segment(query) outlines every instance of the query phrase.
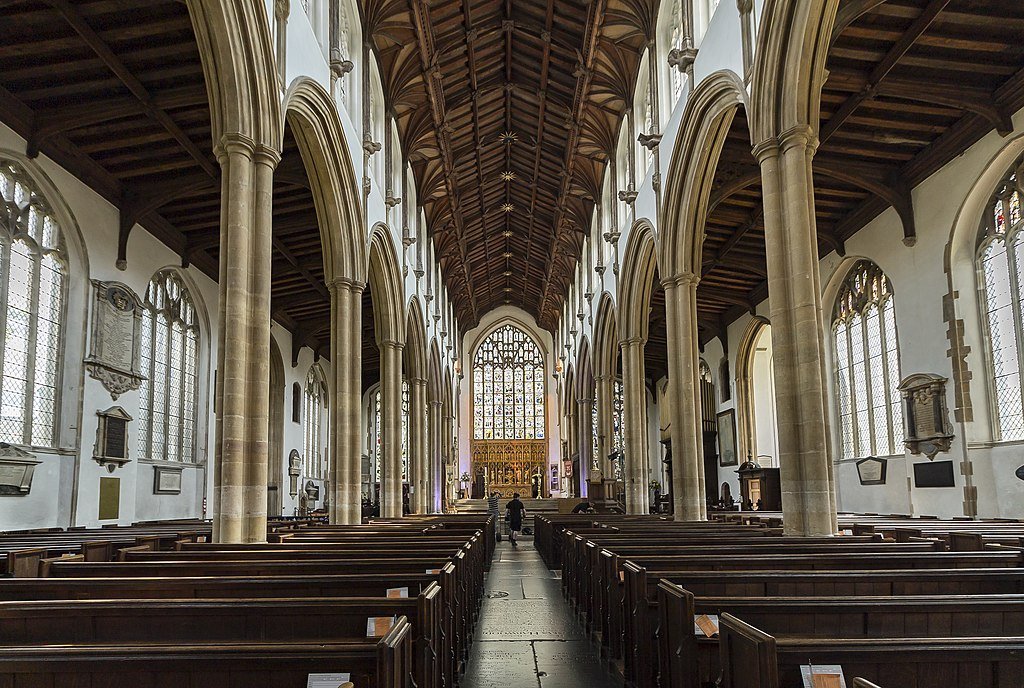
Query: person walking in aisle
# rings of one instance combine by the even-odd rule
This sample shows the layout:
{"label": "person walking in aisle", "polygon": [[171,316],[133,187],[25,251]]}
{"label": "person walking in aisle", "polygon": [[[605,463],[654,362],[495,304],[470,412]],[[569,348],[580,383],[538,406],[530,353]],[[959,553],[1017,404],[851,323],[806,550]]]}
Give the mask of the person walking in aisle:
{"label": "person walking in aisle", "polygon": [[509,525],[510,541],[513,547],[518,547],[518,534],[522,529],[522,524],[526,511],[524,504],[520,500],[520,493],[514,493],[513,498],[506,506],[506,519]]}
{"label": "person walking in aisle", "polygon": [[492,491],[487,498],[488,514],[494,517],[494,526],[496,541],[500,542],[501,540],[500,518],[499,505],[499,493],[496,491]]}

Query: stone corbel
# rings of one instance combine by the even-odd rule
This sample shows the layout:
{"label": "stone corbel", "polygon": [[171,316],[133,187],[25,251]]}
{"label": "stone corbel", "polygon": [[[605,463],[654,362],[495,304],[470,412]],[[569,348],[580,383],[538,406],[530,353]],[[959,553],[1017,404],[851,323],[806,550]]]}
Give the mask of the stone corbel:
{"label": "stone corbel", "polygon": [[686,47],[682,48],[675,48],[670,51],[667,58],[669,66],[676,69],[683,74],[688,74],[694,63],[698,53],[698,49],[691,47]]}
{"label": "stone corbel", "polygon": [[371,156],[381,151],[382,147],[381,143],[372,140],[372,137],[367,133],[364,137],[362,146],[364,151],[367,155]]}
{"label": "stone corbel", "polygon": [[626,190],[619,191],[618,196],[619,200],[628,204],[631,205],[634,203],[639,193],[634,189],[628,189]]}
{"label": "stone corbel", "polygon": [[388,208],[392,208],[396,206],[401,202],[401,198],[389,195],[385,199],[385,203]]}
{"label": "stone corbel", "polygon": [[652,151],[658,147],[664,135],[660,133],[652,133],[654,132],[647,134],[642,133],[638,135],[637,139],[640,144],[645,148]]}
{"label": "stone corbel", "polygon": [[343,76],[352,72],[354,68],[354,63],[350,60],[331,60],[330,69],[333,76],[338,79],[342,78]]}

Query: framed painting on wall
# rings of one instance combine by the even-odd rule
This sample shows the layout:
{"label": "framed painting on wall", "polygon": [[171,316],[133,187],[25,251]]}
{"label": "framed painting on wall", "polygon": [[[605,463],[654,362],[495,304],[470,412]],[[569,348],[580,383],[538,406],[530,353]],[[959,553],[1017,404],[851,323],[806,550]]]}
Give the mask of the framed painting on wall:
{"label": "framed painting on wall", "polygon": [[718,426],[718,438],[719,460],[720,466],[724,467],[737,465],[738,461],[736,441],[736,432],[735,413],[734,408],[721,412],[716,415]]}

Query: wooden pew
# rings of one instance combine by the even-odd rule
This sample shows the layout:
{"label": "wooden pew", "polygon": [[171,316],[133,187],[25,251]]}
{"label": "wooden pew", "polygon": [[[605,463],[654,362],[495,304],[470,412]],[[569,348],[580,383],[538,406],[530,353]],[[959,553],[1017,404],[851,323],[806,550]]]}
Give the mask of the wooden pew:
{"label": "wooden pew", "polygon": [[[672,678],[666,685],[698,686],[717,679],[719,674],[718,648],[716,641],[696,635],[693,626],[694,616],[731,614],[769,633],[804,637],[849,638],[902,637],[932,638],[1024,636],[1024,595],[877,597],[828,597],[814,598],[792,597],[747,598],[741,597],[695,598],[691,592],[662,580],[658,587],[657,672],[647,671],[636,685],[652,685],[661,674]],[[644,658],[654,662],[653,653]]]}
{"label": "wooden pew", "polygon": [[410,624],[401,616],[386,636],[379,639],[364,639],[333,643],[194,643],[163,645],[124,643],[109,645],[51,645],[0,647],[0,685],[64,686],[71,677],[76,685],[105,686],[131,686],[135,688],[162,688],[166,686],[201,686],[213,688],[236,688],[240,686],[305,686],[309,674],[347,672],[356,685],[374,688],[406,688],[412,665]]}
{"label": "wooden pew", "polygon": [[978,638],[807,638],[770,635],[727,613],[720,618],[720,659],[722,666],[721,688],[784,688],[801,685],[800,670],[801,665],[841,664],[848,685],[857,677],[905,688],[1008,688],[1024,685],[1024,637]]}

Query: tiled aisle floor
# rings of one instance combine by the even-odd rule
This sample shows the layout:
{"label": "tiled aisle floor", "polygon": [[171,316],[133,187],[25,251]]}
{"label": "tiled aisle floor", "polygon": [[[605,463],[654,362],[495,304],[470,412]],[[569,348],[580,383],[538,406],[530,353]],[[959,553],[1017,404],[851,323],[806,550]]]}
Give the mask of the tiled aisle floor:
{"label": "tiled aisle floor", "polygon": [[522,538],[516,551],[506,541],[499,544],[488,578],[480,619],[467,670],[460,684],[460,688],[615,688],[619,685],[605,670],[562,596],[560,581],[544,565],[530,539]]}

